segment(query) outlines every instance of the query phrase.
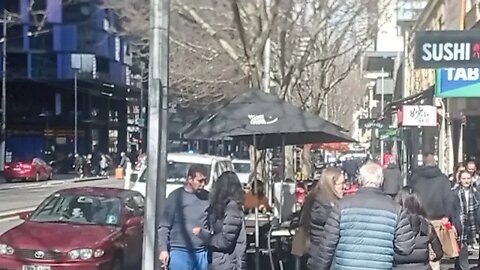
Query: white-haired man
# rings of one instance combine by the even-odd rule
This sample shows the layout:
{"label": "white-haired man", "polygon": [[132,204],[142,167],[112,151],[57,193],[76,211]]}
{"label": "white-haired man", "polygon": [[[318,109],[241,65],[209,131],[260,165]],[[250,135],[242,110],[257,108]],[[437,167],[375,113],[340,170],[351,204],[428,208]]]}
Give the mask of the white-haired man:
{"label": "white-haired man", "polygon": [[357,194],[341,199],[332,211],[326,223],[322,236],[324,244],[319,249],[317,254],[310,254],[309,269],[334,269],[338,270],[371,269],[384,270],[393,268],[394,254],[408,255],[413,251],[415,240],[407,217],[399,205],[381,191],[384,179],[382,167],[372,162],[368,162],[359,169],[359,179],[361,187]]}

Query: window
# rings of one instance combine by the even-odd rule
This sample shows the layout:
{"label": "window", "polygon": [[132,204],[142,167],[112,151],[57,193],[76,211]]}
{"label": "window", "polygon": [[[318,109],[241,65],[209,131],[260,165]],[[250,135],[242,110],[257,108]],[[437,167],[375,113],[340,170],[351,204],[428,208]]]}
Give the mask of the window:
{"label": "window", "polygon": [[75,3],[75,1],[68,3],[64,3],[63,8],[63,19],[64,23],[77,23],[85,21],[88,19],[92,17],[94,10],[93,6],[89,3]]}
{"label": "window", "polygon": [[78,24],[77,29],[77,33],[78,47],[80,51],[88,51],[89,47],[94,46],[95,44],[96,34],[95,29],[92,22],[87,22],[86,23]]}
{"label": "window", "polygon": [[27,69],[28,63],[27,58],[27,54],[21,53],[9,53],[7,56],[7,77],[16,78],[23,78],[27,77]]}
{"label": "window", "polygon": [[49,51],[53,50],[53,31],[52,26],[49,25],[44,27],[41,31],[37,31],[37,27],[31,27],[28,32],[32,33],[32,35],[28,37],[30,44],[30,48],[34,50],[45,50]]}
{"label": "window", "polygon": [[47,0],[30,0],[32,8],[32,11],[45,11],[47,8]]}
{"label": "window", "polygon": [[10,25],[7,29],[7,51],[16,50],[23,50],[24,33],[22,25]]}
{"label": "window", "polygon": [[30,220],[37,222],[54,222],[95,225],[119,225],[121,210],[120,212],[121,206],[120,199],[113,197],[87,196],[72,194],[55,194],[45,200],[33,214]]}
{"label": "window", "polygon": [[144,200],[142,196],[136,195],[137,196],[132,196],[126,199],[125,203],[125,207],[129,213],[133,214],[135,216],[143,216],[144,212]]}
{"label": "window", "polygon": [[34,77],[49,78],[56,78],[57,76],[57,54],[51,53],[49,54],[32,54],[31,58],[32,68],[32,76]]}
{"label": "window", "polygon": [[18,0],[4,0],[0,2],[0,10],[5,10],[5,9],[9,12],[18,14],[19,12],[20,14],[20,1]]}
{"label": "window", "polygon": [[108,59],[107,59],[100,57],[96,57],[96,59],[97,71],[101,73],[109,74],[110,70],[109,62]]}

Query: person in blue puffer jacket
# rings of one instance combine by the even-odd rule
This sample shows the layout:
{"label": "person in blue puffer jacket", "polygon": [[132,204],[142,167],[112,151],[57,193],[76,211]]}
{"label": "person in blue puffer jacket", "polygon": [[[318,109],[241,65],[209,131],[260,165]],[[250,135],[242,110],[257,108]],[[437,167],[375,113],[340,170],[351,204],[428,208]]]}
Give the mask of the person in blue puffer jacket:
{"label": "person in blue puffer jacket", "polygon": [[339,270],[389,270],[393,269],[394,254],[408,255],[413,251],[415,244],[415,237],[412,231],[408,217],[398,204],[381,191],[383,180],[383,172],[382,167],[374,163],[368,162],[359,170],[359,178],[362,188],[354,195],[342,198],[334,207],[325,225],[321,238],[322,244],[316,252],[310,254],[309,269],[326,270],[332,269]]}

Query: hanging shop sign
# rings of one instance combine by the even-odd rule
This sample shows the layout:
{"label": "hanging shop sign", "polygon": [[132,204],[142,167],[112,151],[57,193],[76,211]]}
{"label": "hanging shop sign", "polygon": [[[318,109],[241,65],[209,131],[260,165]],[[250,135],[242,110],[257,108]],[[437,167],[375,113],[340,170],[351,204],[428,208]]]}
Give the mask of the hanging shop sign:
{"label": "hanging shop sign", "polygon": [[437,127],[437,109],[435,106],[427,105],[404,105],[402,108],[402,117],[401,122],[402,126],[425,127]]}
{"label": "hanging shop sign", "polygon": [[434,68],[457,67],[476,67],[480,66],[480,30],[471,30],[469,31],[424,31],[416,32],[415,37],[415,57],[414,62],[415,68]]}
{"label": "hanging shop sign", "polygon": [[474,68],[447,68],[437,69],[436,73],[435,96],[444,98],[463,97],[480,97],[480,70],[479,66]]}
{"label": "hanging shop sign", "polygon": [[401,141],[403,136],[402,135],[401,129],[395,128],[384,128],[379,130],[379,136],[380,140],[385,141]]}

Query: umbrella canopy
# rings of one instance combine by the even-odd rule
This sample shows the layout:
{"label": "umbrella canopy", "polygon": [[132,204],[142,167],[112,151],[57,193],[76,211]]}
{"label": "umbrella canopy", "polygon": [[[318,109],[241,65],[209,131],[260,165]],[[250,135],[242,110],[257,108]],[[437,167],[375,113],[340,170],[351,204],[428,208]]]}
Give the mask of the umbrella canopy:
{"label": "umbrella canopy", "polygon": [[342,132],[340,127],[313,114],[284,101],[274,95],[267,94],[257,89],[249,89],[239,95],[214,113],[202,118],[195,127],[189,129],[183,136],[187,139],[205,139],[231,137],[236,137],[254,145],[254,138],[257,148],[263,149],[282,145],[282,141],[287,145],[326,142],[354,142],[354,140]]}

